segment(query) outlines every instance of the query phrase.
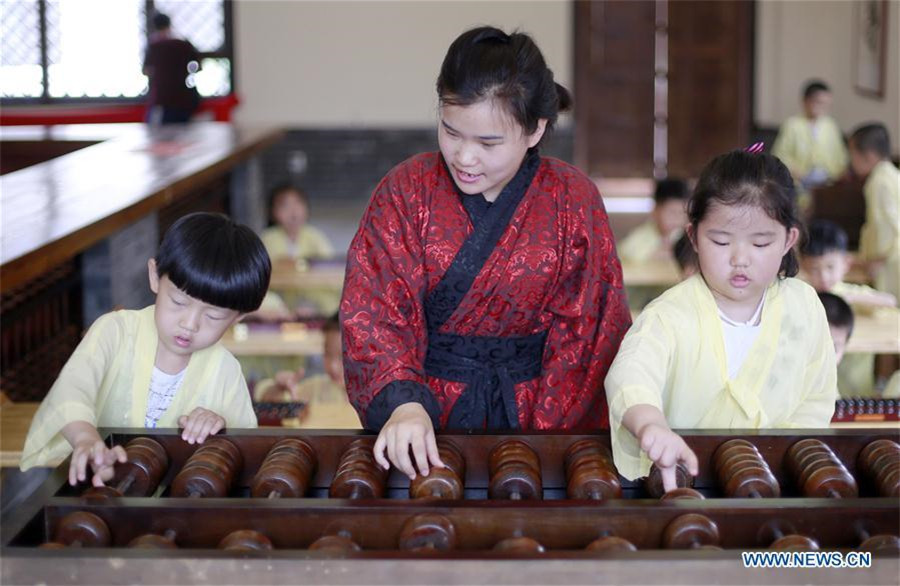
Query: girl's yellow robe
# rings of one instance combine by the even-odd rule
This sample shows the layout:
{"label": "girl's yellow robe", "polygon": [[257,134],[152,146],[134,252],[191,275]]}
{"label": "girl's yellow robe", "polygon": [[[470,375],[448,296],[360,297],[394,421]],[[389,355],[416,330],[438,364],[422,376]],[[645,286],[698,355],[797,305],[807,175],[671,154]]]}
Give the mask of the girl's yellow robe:
{"label": "girl's yellow robe", "polygon": [[[141,310],[123,310],[102,315],[90,328],[66,364],[36,413],[27,436],[20,465],[23,470],[36,466],[55,465],[71,453],[72,448],[60,432],[64,426],[75,421],[85,421],[97,427],[144,427],[151,377],[158,341],[153,305]],[[196,407],[203,407],[223,417],[230,428],[255,428],[257,424],[249,392],[238,362],[219,342],[192,354],[180,387],[167,410],[158,421],[158,428],[177,428],[179,416],[188,414]]]}
{"label": "girl's yellow robe", "polygon": [[672,429],[826,428],[834,411],[837,394],[834,350],[824,310],[813,288],[796,278],[778,280],[767,289],[761,320],[761,330],[736,378],[729,381],[721,320],[715,301],[702,276],[698,274],[677,285],[652,302],[639,316],[625,337],[605,382],[610,415],[610,430],[615,464],[624,478],[633,479],[647,475],[651,463],[639,447],[637,440],[622,424],[624,413],[633,405],[648,404],[661,409]]}

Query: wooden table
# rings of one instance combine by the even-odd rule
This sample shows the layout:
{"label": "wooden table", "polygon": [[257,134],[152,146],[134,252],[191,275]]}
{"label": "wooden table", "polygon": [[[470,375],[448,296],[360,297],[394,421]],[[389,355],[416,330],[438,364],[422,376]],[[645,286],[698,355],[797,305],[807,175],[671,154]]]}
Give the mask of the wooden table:
{"label": "wooden table", "polygon": [[196,189],[198,185],[220,176],[245,159],[278,141],[284,132],[274,128],[241,128],[227,123],[199,122],[182,128],[166,127],[154,130],[142,124],[124,125],[117,137],[25,169],[0,177],[0,206],[3,210],[0,240],[0,266],[3,272],[0,292],[5,292],[35,278],[138,219]]}
{"label": "wooden table", "polygon": [[320,329],[307,328],[302,324],[286,323],[269,325],[263,324],[238,324],[228,331],[222,340],[223,345],[235,356],[314,356],[323,354],[324,336]]}
{"label": "wooden table", "polygon": [[672,260],[650,260],[640,263],[623,263],[623,281],[626,286],[651,286],[670,287],[682,281],[676,262]]}
{"label": "wooden table", "polygon": [[847,345],[846,351],[852,353],[900,354],[900,311],[896,308],[880,308],[869,314],[859,314],[855,316],[853,332]]}
{"label": "wooden table", "polygon": [[345,269],[345,259],[339,259],[324,261],[294,261],[285,259],[273,262],[273,269],[270,281],[270,288],[277,291],[297,291],[320,290],[324,289],[339,291],[343,288]]}
{"label": "wooden table", "polygon": [[0,406],[0,467],[17,467],[21,458],[26,437],[32,420],[40,404],[36,402],[29,402],[25,403],[6,403]]}

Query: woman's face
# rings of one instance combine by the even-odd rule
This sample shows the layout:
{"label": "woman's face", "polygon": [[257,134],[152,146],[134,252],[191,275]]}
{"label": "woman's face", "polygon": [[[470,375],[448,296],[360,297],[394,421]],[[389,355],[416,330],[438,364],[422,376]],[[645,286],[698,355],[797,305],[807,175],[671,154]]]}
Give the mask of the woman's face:
{"label": "woman's face", "polygon": [[538,144],[546,127],[546,119],[540,119],[534,134],[526,135],[522,127],[495,100],[484,100],[467,106],[445,104],[441,106],[438,136],[441,152],[459,189],[467,195],[483,194],[488,201],[494,201],[509,181],[515,176],[528,150]]}

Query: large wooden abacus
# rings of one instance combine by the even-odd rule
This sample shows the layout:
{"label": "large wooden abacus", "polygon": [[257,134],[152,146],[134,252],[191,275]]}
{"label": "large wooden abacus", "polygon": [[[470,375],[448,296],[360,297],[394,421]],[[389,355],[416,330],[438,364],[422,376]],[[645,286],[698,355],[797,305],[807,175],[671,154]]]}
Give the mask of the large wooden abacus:
{"label": "large wooden abacus", "polygon": [[[236,430],[211,438],[201,445],[188,445],[172,430],[107,430],[108,441],[125,446],[131,461],[104,490],[66,485],[66,462],[3,525],[3,583],[71,575],[72,565],[103,583],[110,558],[122,558],[141,567],[143,581],[172,581],[172,556],[190,568],[211,557],[219,561],[220,583],[234,581],[236,568],[284,568],[286,580],[300,580],[289,560],[315,560],[306,577],[327,581],[328,572],[356,567],[365,560],[365,582],[429,582],[427,559],[472,573],[473,581],[495,563],[511,582],[553,581],[547,574],[564,561],[593,582],[603,581],[602,569],[616,567],[616,582],[633,572],[635,582],[672,581],[646,572],[661,571],[674,560],[692,560],[699,579],[717,565],[741,577],[740,551],[762,549],[872,551],[873,567],[848,574],[830,569],[837,583],[876,582],[887,576],[896,581],[900,531],[900,432],[876,430],[770,431],[727,434],[695,431],[683,437],[699,456],[700,474],[693,480],[681,473],[681,488],[662,497],[657,474],[636,482],[618,477],[610,461],[608,436],[551,432],[542,434],[440,435],[439,448],[448,467],[411,483],[402,473],[381,471],[371,457],[372,436],[360,433],[293,430]],[[45,557],[56,560],[53,564],[34,564]]]}

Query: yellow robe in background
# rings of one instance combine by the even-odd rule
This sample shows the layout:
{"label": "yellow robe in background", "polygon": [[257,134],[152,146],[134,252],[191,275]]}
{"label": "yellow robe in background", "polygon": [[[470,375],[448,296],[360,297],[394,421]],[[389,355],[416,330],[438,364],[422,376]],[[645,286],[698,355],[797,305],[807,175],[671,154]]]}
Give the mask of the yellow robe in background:
{"label": "yellow robe in background", "polygon": [[327,259],[334,256],[334,249],[331,243],[322,231],[312,225],[305,225],[299,231],[293,254],[291,252],[291,243],[285,231],[279,226],[269,227],[262,232],[261,239],[273,262],[281,258],[288,257],[295,259]]}
{"label": "yellow robe in background", "polygon": [[[838,377],[838,387],[841,397],[852,398],[878,396],[875,392],[875,355],[871,353],[845,353],[837,369]],[[841,282],[833,287],[830,292],[835,295],[844,298],[848,295],[870,293],[876,292],[876,290],[866,285]],[[863,309],[853,305],[854,314],[859,314]]]}
{"label": "yellow robe in background", "polygon": [[831,117],[823,116],[817,119],[817,135],[813,136],[813,131],[809,119],[802,115],[788,118],[782,125],[772,149],[772,154],[780,159],[798,179],[805,177],[816,167],[822,168],[831,179],[838,177],[846,170],[848,163],[848,155],[841,131],[836,123]]}
{"label": "yellow robe in background", "polygon": [[[621,261],[626,264],[639,265],[652,259],[657,250],[661,247],[663,239],[652,219],[641,224],[631,231],[621,242],[616,244],[616,251]],[[639,286],[629,285],[627,281],[625,282],[629,308],[636,314],[643,310],[646,305],[668,288],[664,286],[655,286],[643,285]],[[682,232],[678,231],[670,245],[674,247],[674,242],[681,237]]]}
{"label": "yellow robe in background", "polygon": [[619,257],[622,262],[631,263],[638,263],[648,261],[662,244],[662,237],[658,230],[654,221],[650,220],[641,224],[631,231],[628,234],[622,241],[616,244],[616,250]]}
{"label": "yellow robe in background", "polygon": [[728,380],[722,322],[714,298],[700,275],[695,275],[666,292],[645,308],[626,335],[605,381],[610,413],[610,429],[614,460],[620,474],[629,479],[646,476],[651,464],[634,437],[622,424],[624,413],[633,405],[648,404],[660,409],[673,429],[825,428],[829,425],[837,397],[834,351],[824,310],[813,288],[797,279],[778,280],[767,289],[762,313],[760,333],[735,379]]}
{"label": "yellow robe in background", "polygon": [[[73,449],[60,432],[65,425],[74,421],[85,421],[97,427],[144,427],[147,404],[158,339],[154,318],[154,306],[137,311],[124,310],[102,315],[90,328],[66,364],[36,413],[26,438],[21,464],[22,470],[41,465],[54,465],[70,454]],[[170,406],[158,421],[159,428],[178,428],[177,419],[198,407],[206,408],[222,416],[229,428],[255,428],[257,424],[248,389],[237,361],[219,342],[210,347],[192,354],[181,384]]]}
{"label": "yellow robe in background", "polygon": [[865,182],[863,190],[866,207],[866,220],[861,229],[859,257],[863,260],[869,260],[881,258],[886,259],[886,263],[875,279],[875,289],[890,293],[900,298],[900,171],[890,161],[882,161],[873,170]]}

